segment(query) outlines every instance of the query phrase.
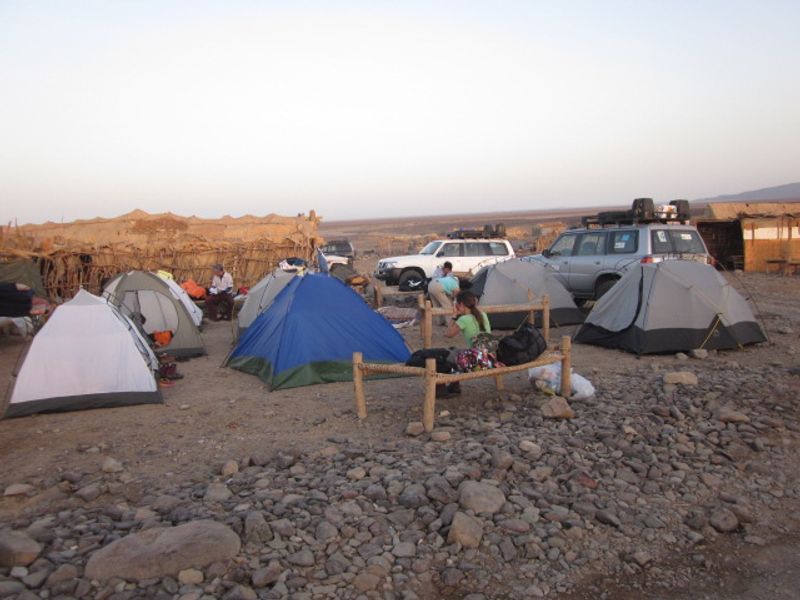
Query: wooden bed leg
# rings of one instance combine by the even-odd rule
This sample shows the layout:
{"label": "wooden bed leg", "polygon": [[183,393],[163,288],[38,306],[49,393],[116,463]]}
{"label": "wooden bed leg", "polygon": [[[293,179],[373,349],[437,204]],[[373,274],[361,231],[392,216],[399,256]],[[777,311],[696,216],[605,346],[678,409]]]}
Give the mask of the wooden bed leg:
{"label": "wooden bed leg", "polygon": [[363,355],[360,351],[353,354],[353,373],[354,391],[357,413],[359,419],[365,419],[367,415],[366,403],[364,393],[363,376],[363,372],[362,368],[363,364]]}
{"label": "wooden bed leg", "polygon": [[426,432],[431,432],[434,427],[435,404],[436,382],[437,384],[436,361],[434,358],[427,358],[425,364],[425,370],[424,381],[425,395],[423,409],[423,424]]}
{"label": "wooden bed leg", "polygon": [[499,392],[504,390],[504,382],[503,377],[502,375],[498,375],[494,377],[495,381],[496,388]]}
{"label": "wooden bed leg", "polygon": [[571,338],[568,336],[563,336],[561,342],[561,351],[563,356],[562,360],[561,379],[561,397],[568,399],[571,395],[571,350]]}

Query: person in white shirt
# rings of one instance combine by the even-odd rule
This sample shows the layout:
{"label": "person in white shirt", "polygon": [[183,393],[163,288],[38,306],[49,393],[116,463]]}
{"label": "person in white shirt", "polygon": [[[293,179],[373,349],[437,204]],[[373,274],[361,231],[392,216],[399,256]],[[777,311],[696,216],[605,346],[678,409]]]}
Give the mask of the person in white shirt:
{"label": "person in white shirt", "polygon": [[212,321],[216,321],[220,319],[227,320],[231,320],[234,303],[233,288],[233,279],[230,273],[226,272],[222,264],[213,264],[212,269],[213,275],[210,288],[206,297],[206,304],[208,316]]}

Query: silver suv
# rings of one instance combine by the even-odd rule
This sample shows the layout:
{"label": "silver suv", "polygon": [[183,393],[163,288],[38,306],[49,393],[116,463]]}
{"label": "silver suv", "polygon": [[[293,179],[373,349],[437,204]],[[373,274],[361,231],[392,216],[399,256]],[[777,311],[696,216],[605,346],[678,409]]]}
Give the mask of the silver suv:
{"label": "silver suv", "polygon": [[532,261],[544,263],[555,271],[557,277],[577,300],[595,300],[606,294],[631,264],[658,262],[668,259],[689,259],[709,263],[713,262],[700,235],[694,226],[686,224],[672,224],[667,222],[616,224],[567,230],[558,237],[551,246],[540,254],[525,258]]}

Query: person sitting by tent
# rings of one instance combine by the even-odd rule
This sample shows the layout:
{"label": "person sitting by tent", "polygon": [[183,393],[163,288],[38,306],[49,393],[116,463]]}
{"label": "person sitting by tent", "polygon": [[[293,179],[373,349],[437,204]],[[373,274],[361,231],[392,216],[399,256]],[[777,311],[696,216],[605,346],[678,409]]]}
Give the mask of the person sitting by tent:
{"label": "person sitting by tent", "polygon": [[212,321],[216,321],[221,318],[225,320],[231,320],[234,304],[233,290],[234,286],[231,274],[225,271],[222,264],[214,264],[212,267],[213,275],[211,284],[206,297],[206,306],[208,310],[208,316]]}
{"label": "person sitting by tent", "polygon": [[48,312],[50,306],[47,301],[34,295],[33,291],[29,286],[19,283],[0,283],[0,316],[7,317],[18,317],[42,315]]}
{"label": "person sitting by tent", "polygon": [[[432,302],[435,307],[440,307],[449,309],[453,308],[453,298],[459,290],[459,281],[452,273],[452,263],[448,261],[443,264],[441,270],[443,274],[439,277],[434,279],[428,287],[428,292]],[[447,325],[445,316],[441,315],[439,319],[439,325],[443,326]]]}
{"label": "person sitting by tent", "polygon": [[491,326],[487,315],[477,308],[478,298],[471,291],[462,291],[457,294],[454,309],[453,321],[445,333],[445,336],[450,338],[455,337],[461,334],[468,348],[472,348],[478,335],[482,332],[488,333],[491,332]]}

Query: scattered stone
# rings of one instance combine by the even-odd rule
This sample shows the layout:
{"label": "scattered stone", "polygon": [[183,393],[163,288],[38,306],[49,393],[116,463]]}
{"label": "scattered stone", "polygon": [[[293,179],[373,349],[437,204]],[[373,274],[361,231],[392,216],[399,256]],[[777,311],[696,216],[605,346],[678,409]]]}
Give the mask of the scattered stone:
{"label": "scattered stone", "polygon": [[26,495],[33,493],[36,489],[34,486],[29,484],[16,483],[10,485],[6,487],[3,495],[7,497]]}
{"label": "scattered stone", "polygon": [[493,514],[499,511],[502,507],[506,500],[505,496],[501,490],[496,486],[481,482],[471,481],[464,481],[459,488],[459,502],[462,508],[468,510],[472,510],[477,513],[488,513]]}
{"label": "scattered stone", "polygon": [[224,477],[230,477],[235,474],[239,472],[239,466],[236,460],[227,460],[223,465],[221,469],[221,475]]}
{"label": "scattered stone", "polygon": [[446,442],[451,439],[451,435],[450,431],[444,430],[436,430],[431,433],[431,437],[432,441],[439,442]]}
{"label": "scattered stone", "polygon": [[718,508],[711,513],[709,520],[709,522],[712,527],[718,531],[724,533],[735,531],[739,526],[739,520],[735,514],[732,511],[725,508]]}
{"label": "scattered stone", "polygon": [[103,462],[101,466],[101,470],[105,473],[109,473],[110,474],[122,472],[124,469],[123,465],[118,461],[111,457],[106,457]]}
{"label": "scattered stone", "polygon": [[676,371],[663,374],[663,384],[674,385],[682,384],[681,385],[693,386],[698,384],[698,378],[694,373],[687,371]]}
{"label": "scattered stone", "polygon": [[542,416],[546,418],[561,419],[571,419],[575,417],[575,412],[569,405],[566,399],[559,396],[556,396],[546,401],[541,407]]}
{"label": "scattered stone", "polygon": [[714,418],[725,423],[750,423],[750,418],[746,415],[729,407],[719,407],[714,415]]}
{"label": "scattered stone", "polygon": [[483,526],[482,521],[463,512],[457,512],[453,518],[448,538],[449,543],[459,542],[463,547],[474,548],[478,547],[483,536]]}
{"label": "scattered stone", "polygon": [[203,582],[204,578],[203,572],[197,569],[192,568],[179,571],[178,576],[178,580],[181,584],[186,585],[197,585]]}
{"label": "scattered stone", "polygon": [[76,566],[71,564],[64,564],[60,566],[47,577],[46,583],[46,587],[51,588],[60,583],[74,579],[78,577],[78,570]]}
{"label": "scattered stone", "polygon": [[98,550],[90,557],[85,569],[85,576],[100,581],[105,581],[116,577],[135,581],[174,575],[187,568],[207,566],[215,562],[229,560],[239,552],[241,543],[238,536],[226,526],[213,521],[201,520],[170,528],[153,528],[123,537]]}
{"label": "scattered stone", "polygon": [[679,352],[675,354],[675,358],[679,360],[680,361],[684,361],[688,360],[689,356],[683,352]]}
{"label": "scattered stone", "polygon": [[253,572],[252,579],[252,584],[257,588],[264,587],[278,581],[279,578],[283,570],[279,561],[272,559],[266,567],[260,568]]}
{"label": "scattered stone", "polygon": [[0,530],[0,567],[28,566],[37,558],[42,549],[40,544],[23,532],[8,529],[4,530]]}
{"label": "scattered stone", "polygon": [[619,518],[613,513],[607,510],[599,510],[594,514],[597,521],[603,524],[610,525],[619,528],[621,525]]}
{"label": "scattered stone", "polygon": [[707,350],[705,349],[695,349],[690,351],[690,354],[692,358],[699,359],[705,359],[707,358],[709,354]]}
{"label": "scattered stone", "polygon": [[366,470],[362,467],[356,467],[347,471],[346,476],[351,480],[355,481],[359,481],[365,477],[366,477]]}
{"label": "scattered stone", "polygon": [[313,552],[307,549],[303,549],[288,556],[287,559],[288,562],[294,565],[307,567],[315,565],[315,560]]}
{"label": "scattered stone", "polygon": [[76,491],[74,494],[86,502],[90,502],[94,500],[100,496],[103,492],[102,488],[97,484],[90,484],[83,487]]}
{"label": "scattered stone", "polygon": [[232,493],[225,483],[210,483],[203,498],[209,502],[222,502],[229,499],[232,495]]}
{"label": "scattered stone", "polygon": [[410,436],[414,436],[415,437],[420,435],[425,432],[423,423],[418,421],[409,422],[406,428],[406,434]]}

